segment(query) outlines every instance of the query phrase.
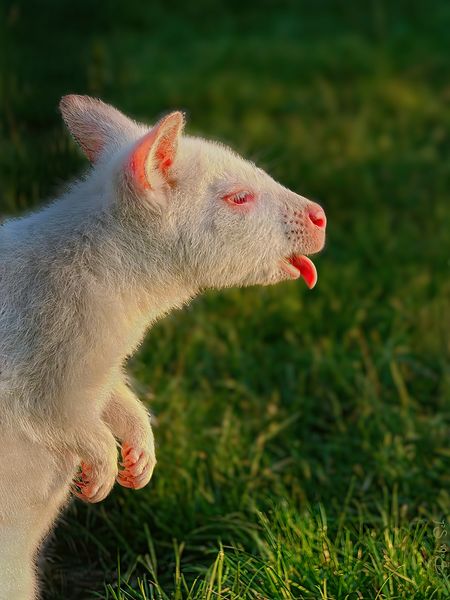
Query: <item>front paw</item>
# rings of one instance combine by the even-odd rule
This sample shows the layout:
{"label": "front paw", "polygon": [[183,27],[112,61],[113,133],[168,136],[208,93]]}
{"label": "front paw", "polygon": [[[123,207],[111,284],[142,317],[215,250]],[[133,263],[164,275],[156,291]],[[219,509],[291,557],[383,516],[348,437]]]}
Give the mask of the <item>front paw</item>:
{"label": "front paw", "polygon": [[100,502],[108,496],[116,480],[118,470],[116,460],[108,464],[102,463],[97,463],[89,464],[85,462],[81,462],[81,470],[77,475],[72,484],[71,490],[74,495],[87,502],[94,503]]}
{"label": "front paw", "polygon": [[135,489],[141,489],[150,481],[156,462],[155,454],[153,448],[145,448],[135,444],[124,442],[121,449],[122,459],[121,465],[123,468],[119,472],[117,478],[118,483],[124,487]]}

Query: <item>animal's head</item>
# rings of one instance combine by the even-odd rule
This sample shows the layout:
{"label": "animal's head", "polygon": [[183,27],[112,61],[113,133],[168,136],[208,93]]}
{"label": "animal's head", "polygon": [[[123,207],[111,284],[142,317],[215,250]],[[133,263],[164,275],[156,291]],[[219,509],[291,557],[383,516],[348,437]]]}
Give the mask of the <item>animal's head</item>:
{"label": "animal's head", "polygon": [[184,120],[182,113],[174,112],[163,118],[152,129],[136,123],[112,107],[90,97],[70,95],[63,98],[60,107],[67,126],[87,156],[104,174],[114,201],[149,219],[149,236],[158,239],[164,256],[174,269],[200,288],[238,286],[258,284],[273,284],[285,279],[302,277],[311,289],[317,279],[316,269],[307,255],[321,251],[325,241],[326,218],[323,209],[317,204],[283,187],[262,170],[221,144],[194,137],[182,135]]}

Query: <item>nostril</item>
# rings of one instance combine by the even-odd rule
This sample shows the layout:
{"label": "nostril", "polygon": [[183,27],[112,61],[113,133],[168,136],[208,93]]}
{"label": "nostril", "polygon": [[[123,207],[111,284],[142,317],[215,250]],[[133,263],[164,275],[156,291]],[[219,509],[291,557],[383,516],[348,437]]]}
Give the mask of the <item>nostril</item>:
{"label": "nostril", "polygon": [[313,208],[308,211],[308,216],[312,223],[323,230],[326,226],[326,217],[325,213],[321,207],[318,206]]}

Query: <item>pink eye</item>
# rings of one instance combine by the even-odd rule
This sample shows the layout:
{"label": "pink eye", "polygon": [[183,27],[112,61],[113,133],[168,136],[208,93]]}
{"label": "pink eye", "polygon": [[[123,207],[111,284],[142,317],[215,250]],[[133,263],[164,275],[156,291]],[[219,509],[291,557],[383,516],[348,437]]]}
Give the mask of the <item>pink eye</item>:
{"label": "pink eye", "polygon": [[242,205],[254,200],[254,194],[247,191],[241,191],[230,194],[224,196],[223,199],[227,202],[233,205]]}

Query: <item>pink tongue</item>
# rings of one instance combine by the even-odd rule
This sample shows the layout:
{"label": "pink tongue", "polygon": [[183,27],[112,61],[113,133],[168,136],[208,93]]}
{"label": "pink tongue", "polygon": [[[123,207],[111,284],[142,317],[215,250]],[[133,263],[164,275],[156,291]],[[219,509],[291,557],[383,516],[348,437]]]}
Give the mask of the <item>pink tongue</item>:
{"label": "pink tongue", "polygon": [[309,288],[311,289],[316,285],[317,281],[317,272],[315,267],[312,261],[308,257],[301,255],[295,255],[289,259],[289,262],[299,270],[302,277],[306,283]]}

